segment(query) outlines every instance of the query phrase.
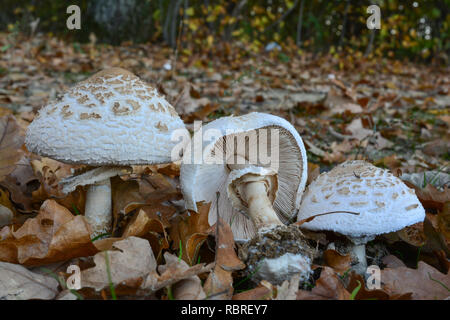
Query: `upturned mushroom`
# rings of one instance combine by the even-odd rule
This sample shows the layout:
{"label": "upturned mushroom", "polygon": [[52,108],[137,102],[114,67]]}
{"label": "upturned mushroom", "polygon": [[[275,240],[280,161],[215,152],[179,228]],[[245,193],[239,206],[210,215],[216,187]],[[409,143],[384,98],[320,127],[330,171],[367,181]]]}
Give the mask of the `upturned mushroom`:
{"label": "upturned mushroom", "polygon": [[195,132],[190,145],[185,149],[180,172],[181,188],[188,209],[197,212],[197,201],[212,202],[209,217],[210,226],[216,222],[216,191],[221,195],[218,205],[221,218],[231,225],[235,239],[250,239],[257,230],[274,227],[290,220],[296,212],[307,180],[307,167],[306,152],[301,138],[293,126],[285,120],[273,115],[255,112],[239,117],[225,117],[212,121]]}
{"label": "upturned mushroom", "polygon": [[361,274],[366,273],[367,263],[365,249],[365,244],[374,239],[376,235],[397,231],[407,226],[423,221],[425,217],[425,212],[413,189],[408,188],[403,182],[388,171],[377,167],[365,161],[357,160],[345,162],[337,166],[330,171],[319,175],[308,187],[303,197],[297,219],[301,221],[315,215],[331,211],[346,211],[360,213],[357,215],[340,213],[318,216],[311,221],[305,223],[300,227],[312,230],[329,230],[346,236],[353,242],[352,253],[359,261],[352,269]]}
{"label": "upturned mushroom", "polygon": [[42,108],[27,130],[25,142],[28,149],[37,154],[70,164],[83,164],[97,167],[85,173],[68,178],[61,182],[63,192],[67,193],[73,191],[77,186],[88,185],[85,211],[85,215],[93,230],[94,236],[110,231],[112,217],[111,210],[112,206],[110,178],[128,171],[131,165],[137,165],[169,163],[178,160],[172,150],[177,144],[170,138],[175,130],[185,130],[185,126],[172,106],[152,87],[127,70],[119,68],[111,68],[99,72],[74,86],[61,97]]}
{"label": "upturned mushroom", "polygon": [[[264,258],[267,263],[289,251],[293,254],[303,254],[305,267],[300,270],[308,270],[311,262],[312,251],[302,239],[298,238],[298,243],[286,251],[283,247],[283,242],[292,242],[292,232],[287,232],[285,224],[291,220],[297,211],[307,178],[307,167],[306,152],[301,138],[293,126],[285,120],[273,115],[261,113],[252,113],[238,117],[224,117],[211,122],[195,132],[190,144],[184,153],[180,174],[181,186],[187,209],[197,212],[196,203],[201,201],[210,202],[209,225],[216,223],[217,214],[230,225],[236,240],[244,243],[245,249],[240,254],[250,267],[250,273],[258,267],[271,275],[275,281],[284,280],[289,275],[276,274],[273,263],[264,267],[254,265]],[[254,250],[254,246],[266,246],[268,242],[276,245],[270,257],[265,251],[261,257],[256,253],[260,250]],[[296,260],[289,256],[285,256],[287,262]],[[216,199],[217,191],[221,196]],[[296,235],[301,237],[299,230]]]}

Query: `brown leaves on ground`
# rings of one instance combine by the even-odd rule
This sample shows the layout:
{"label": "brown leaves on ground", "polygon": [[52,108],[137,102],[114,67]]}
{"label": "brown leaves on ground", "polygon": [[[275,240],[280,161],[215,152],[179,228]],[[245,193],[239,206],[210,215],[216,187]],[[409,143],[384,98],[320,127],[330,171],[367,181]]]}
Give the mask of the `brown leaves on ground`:
{"label": "brown leaves on ground", "polygon": [[152,291],[156,291],[163,288],[170,286],[180,281],[185,279],[189,279],[194,276],[207,272],[211,271],[213,264],[205,265],[204,263],[196,264],[190,267],[187,263],[183,261],[176,256],[167,252],[164,255],[165,264],[158,266],[158,273],[156,273],[149,275],[144,283],[140,288],[147,289]]}
{"label": "brown leaves on ground", "polygon": [[84,214],[84,210],[86,198],[86,193],[80,186],[74,191],[68,194],[63,193],[61,185],[59,183],[62,179],[72,176],[74,171],[82,166],[78,165],[76,166],[67,164],[48,158],[42,157],[31,161],[31,166],[34,172],[35,176],[39,179],[40,185],[38,189],[32,192],[33,202],[42,202],[50,198],[54,199],[57,202],[67,208],[71,208],[75,212]]}
{"label": "brown leaves on ground", "polygon": [[197,203],[198,213],[193,212],[189,212],[176,216],[171,222],[171,227],[169,231],[170,238],[173,240],[172,249],[181,252],[183,261],[184,260],[190,265],[195,264],[200,248],[206,240],[211,231],[211,227],[208,222],[208,218],[210,203],[207,204],[203,203]]}
{"label": "brown leaves on ground", "polygon": [[425,209],[433,209],[442,210],[445,203],[450,201],[450,187],[445,186],[442,191],[439,190],[434,186],[428,183],[425,188],[421,188],[410,183],[405,182],[408,186],[414,188],[417,196],[421,202]]}
{"label": "brown leaves on ground", "polygon": [[214,269],[209,275],[204,286],[205,291],[210,298],[222,300],[231,298],[233,294],[233,281],[232,272],[243,269],[245,265],[237,256],[235,249],[235,245],[232,231],[230,226],[219,217],[216,224],[216,256]]}
{"label": "brown leaves on ground", "polygon": [[332,268],[328,267],[322,267],[320,278],[316,282],[314,287],[311,291],[301,290],[297,291],[297,300],[347,300],[350,298],[350,294],[345,288],[343,282],[339,277],[339,276]]}
{"label": "brown leaves on ground", "polygon": [[12,115],[8,115],[0,118],[0,180],[7,175],[13,171],[17,162],[19,161],[23,154],[22,146],[24,142],[24,132],[17,123],[15,119]]}
{"label": "brown leaves on ground", "polygon": [[[114,242],[109,250],[98,253],[94,256],[95,267],[86,269],[81,272],[81,284],[82,288],[92,288],[99,291],[112,285],[117,288],[116,292],[120,295],[121,293],[128,294],[131,292],[137,295],[146,295],[172,285],[177,284],[175,292],[179,298],[201,298],[205,296],[202,290],[197,284],[202,284],[196,275],[207,272],[213,267],[200,264],[190,267],[183,261],[177,257],[166,252],[164,255],[165,264],[158,266],[149,243],[147,240],[132,236],[115,242]],[[186,288],[196,289],[186,293]],[[191,296],[196,291],[197,295]]]}
{"label": "brown leaves on ground", "polygon": [[384,290],[380,289],[367,289],[365,281],[361,275],[352,272],[350,275],[349,283],[347,287],[347,292],[355,292],[354,300],[411,300],[411,293],[405,293],[399,294],[389,293]]}
{"label": "brown leaves on ground", "polygon": [[343,255],[338,252],[334,250],[329,249],[324,251],[323,256],[325,265],[326,265],[332,268],[338,273],[342,275],[346,272],[351,268],[351,258],[350,254],[344,255]]}
{"label": "brown leaves on ground", "polygon": [[52,299],[57,295],[58,291],[57,289],[59,284],[53,277],[34,273],[20,265],[3,262],[0,262],[0,300],[16,300],[39,299]]}
{"label": "brown leaves on ground", "polygon": [[127,215],[133,211],[146,206],[154,206],[168,200],[177,200],[181,198],[181,193],[167,181],[165,177],[159,173],[156,174],[144,175],[139,179],[122,177],[115,177],[111,179],[113,210],[114,223],[113,230],[115,231],[119,228],[118,223]]}
{"label": "brown leaves on ground", "polygon": [[441,273],[437,270],[425,263],[420,261],[417,269],[413,269],[405,267],[391,268],[386,268],[381,271],[381,277],[383,285],[383,289],[390,294],[395,294],[399,295],[408,293],[412,294],[412,299],[425,299],[429,300],[442,299],[448,299],[450,296],[450,276]]}
{"label": "brown leaves on ground", "polygon": [[157,260],[159,262],[163,251],[169,248],[169,239],[166,230],[170,225],[167,220],[177,211],[173,207],[165,206],[161,204],[154,204],[156,205],[142,207],[139,211],[130,221],[122,234],[122,238],[126,238],[132,236],[140,237],[148,240],[150,243]]}
{"label": "brown leaves on ground", "polygon": [[129,237],[129,238],[115,242],[112,246],[111,250],[99,252],[94,257],[95,267],[81,271],[81,286],[94,288],[98,291],[108,286],[110,282],[116,285],[122,283],[132,283],[133,286],[142,284],[144,280],[150,273],[155,272],[157,264],[150,246],[147,240],[135,237]]}
{"label": "brown leaves on ground", "polygon": [[0,260],[13,263],[18,263],[28,266],[32,266],[48,264],[53,262],[62,261],[77,257],[89,256],[97,252],[97,250],[91,241],[91,231],[90,227],[83,216],[73,216],[69,210],[52,200],[46,200],[42,206],[38,215],[34,218],[27,219],[23,225],[15,231],[13,226],[6,226],[0,230]]}

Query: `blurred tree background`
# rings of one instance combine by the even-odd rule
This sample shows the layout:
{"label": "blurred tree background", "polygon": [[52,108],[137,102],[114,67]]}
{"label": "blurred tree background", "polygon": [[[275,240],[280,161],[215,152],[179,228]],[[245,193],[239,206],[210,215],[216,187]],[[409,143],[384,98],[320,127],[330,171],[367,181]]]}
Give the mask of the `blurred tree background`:
{"label": "blurred tree background", "polygon": [[[255,52],[276,47],[284,50],[309,51],[316,53],[331,53],[340,52],[370,56],[371,55],[428,62],[435,58],[447,62],[449,49],[450,0],[409,0],[405,1],[395,0],[367,1],[355,0],[166,0],[18,0],[2,0],[2,9],[0,13],[0,28],[13,32],[47,32],[76,42],[87,42],[94,35],[98,42],[116,44],[126,41],[160,43],[187,51],[208,50],[213,51],[224,46],[236,46]],[[81,30],[67,30],[66,25],[66,7],[76,3],[81,9]],[[381,30],[369,30],[365,23],[370,14],[366,10],[371,3],[381,7]]]}

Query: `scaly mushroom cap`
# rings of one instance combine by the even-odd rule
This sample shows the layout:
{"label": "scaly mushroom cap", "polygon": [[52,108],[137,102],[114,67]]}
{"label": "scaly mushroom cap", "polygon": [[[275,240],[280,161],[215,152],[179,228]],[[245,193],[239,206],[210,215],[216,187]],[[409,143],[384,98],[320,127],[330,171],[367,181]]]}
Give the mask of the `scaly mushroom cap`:
{"label": "scaly mushroom cap", "polygon": [[392,232],[413,224],[423,221],[425,217],[425,212],[413,189],[408,188],[400,179],[394,176],[386,170],[376,167],[364,161],[357,160],[344,162],[328,172],[322,174],[309,185],[303,197],[298,216],[299,221],[317,214],[333,211],[347,211],[358,212],[359,216],[345,213],[338,213],[315,217],[311,222],[304,223],[302,227],[314,230],[330,230],[354,238],[370,236]]}
{"label": "scaly mushroom cap", "polygon": [[179,159],[171,159],[171,152],[176,143],[171,141],[171,135],[174,130],[186,128],[172,106],[153,88],[128,71],[120,68],[111,68],[102,71],[79,83],[72,88],[60,98],[43,107],[28,128],[25,141],[28,149],[35,153],[68,163],[79,163],[91,165],[118,165],[164,163],[170,162]]}
{"label": "scaly mushroom cap", "polygon": [[[247,147],[251,144],[259,144],[258,150],[262,149],[269,150],[270,155],[272,144],[277,151],[280,157],[273,157],[268,163],[261,160],[258,155],[256,162],[248,161],[250,165],[269,168],[277,173],[278,183],[278,188],[273,207],[282,222],[286,223],[297,211],[307,178],[307,167],[306,152],[301,137],[293,126],[285,120],[273,115],[255,112],[239,117],[224,117],[213,121],[202,127],[201,140],[197,139],[195,133],[191,143],[195,146],[200,141],[200,148],[204,158],[217,158],[233,149],[226,139],[245,136],[249,137],[246,146],[240,155],[245,158],[249,151]],[[209,220],[210,226],[216,222],[216,191],[220,192],[221,196],[219,200],[219,215],[230,224],[236,239],[247,239],[252,237],[256,231],[252,221],[233,206],[227,195],[227,182],[231,169],[227,164],[229,159],[225,159],[223,163],[216,164],[195,162],[195,151],[192,151],[192,146],[188,146],[184,155],[180,175],[182,192],[188,209],[197,211],[196,202],[202,201],[211,202]],[[252,141],[252,137],[258,137],[258,142]],[[278,133],[278,140],[274,139],[277,135],[274,132]]]}

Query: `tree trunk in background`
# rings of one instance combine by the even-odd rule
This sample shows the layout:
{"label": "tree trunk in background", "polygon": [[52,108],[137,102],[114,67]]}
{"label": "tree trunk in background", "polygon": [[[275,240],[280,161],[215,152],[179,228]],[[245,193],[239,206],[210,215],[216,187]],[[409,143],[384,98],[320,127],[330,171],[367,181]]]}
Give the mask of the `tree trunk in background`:
{"label": "tree trunk in background", "polygon": [[[170,22],[172,17],[172,12],[171,7],[172,9],[173,1],[171,0],[168,3],[168,5],[165,11],[165,14],[163,15],[163,13],[161,10],[161,16],[162,16],[164,16],[163,34],[163,40],[168,44],[170,44],[170,34],[169,30],[170,26]],[[163,1],[165,0],[160,0]]]}
{"label": "tree trunk in background", "polygon": [[302,25],[303,20],[304,4],[305,0],[302,0],[300,5],[298,22],[297,27],[297,33],[296,44],[299,48],[301,45],[301,41],[302,41],[301,37]]}
{"label": "tree trunk in background", "polygon": [[177,21],[178,21],[180,8],[183,0],[177,0],[177,1],[174,7],[173,12],[171,24],[171,29],[169,45],[174,48],[177,46],[177,39],[176,35],[177,35],[178,26]]}
{"label": "tree trunk in background", "polygon": [[86,21],[90,19],[94,24],[93,31],[100,40],[115,44],[118,44],[123,41],[132,40],[137,41],[147,39],[150,35],[151,25],[151,12],[149,2],[142,0],[95,0],[88,3],[87,17]]}
{"label": "tree trunk in background", "polygon": [[[243,7],[247,4],[247,0],[241,0],[233,9],[232,14],[231,12],[231,17],[233,17],[237,19]],[[236,21],[235,23],[228,25],[225,32],[225,41],[229,41],[231,40],[231,36],[234,30],[238,24]]]}
{"label": "tree trunk in background", "polygon": [[348,13],[350,8],[350,0],[347,0],[345,8],[344,17],[340,38],[339,37],[338,47],[342,47],[343,43],[344,45],[345,38],[345,34],[348,17]]}
{"label": "tree trunk in background", "polygon": [[371,30],[370,31],[370,36],[368,44],[366,48],[364,56],[366,57],[372,52],[373,46],[376,30],[377,29],[373,29]]}

